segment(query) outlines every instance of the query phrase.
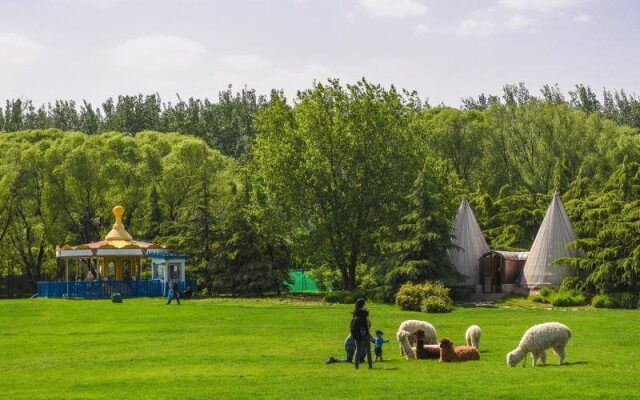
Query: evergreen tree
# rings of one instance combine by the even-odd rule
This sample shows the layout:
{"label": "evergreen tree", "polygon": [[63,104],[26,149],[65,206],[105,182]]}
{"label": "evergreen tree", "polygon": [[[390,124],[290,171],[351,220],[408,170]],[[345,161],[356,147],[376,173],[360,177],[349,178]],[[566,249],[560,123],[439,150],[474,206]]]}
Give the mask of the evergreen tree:
{"label": "evergreen tree", "polygon": [[398,229],[401,239],[390,246],[397,261],[386,274],[386,282],[394,291],[403,283],[408,281],[419,282],[430,280],[441,280],[451,284],[460,281],[462,277],[449,262],[446,252],[453,247],[451,233],[451,225],[447,217],[444,213],[449,202],[447,175],[443,171],[443,163],[436,160],[427,160],[414,183],[412,190],[407,197],[410,212],[403,217]]}
{"label": "evergreen tree", "polygon": [[624,291],[637,292],[640,288],[640,199],[640,163],[624,161],[608,180],[602,191],[590,194],[585,198],[576,198],[571,201],[568,209],[580,238],[571,244],[572,248],[584,250],[584,257],[566,258],[557,261],[580,271],[586,278],[587,290],[605,293]]}
{"label": "evergreen tree", "polygon": [[271,292],[279,292],[285,288],[285,283],[290,281],[289,272],[291,265],[291,258],[289,249],[284,240],[272,237],[264,232],[260,232],[251,220],[247,208],[249,197],[248,184],[244,190],[235,196],[234,206],[223,221],[218,226],[215,253],[211,267],[208,272],[209,285],[214,293],[230,293],[234,295],[261,295]]}

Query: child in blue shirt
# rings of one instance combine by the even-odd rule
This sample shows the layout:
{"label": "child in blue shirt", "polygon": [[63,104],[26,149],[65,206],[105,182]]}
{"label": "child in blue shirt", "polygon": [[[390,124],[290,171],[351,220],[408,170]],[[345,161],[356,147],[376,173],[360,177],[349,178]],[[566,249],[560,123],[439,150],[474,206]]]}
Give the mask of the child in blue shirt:
{"label": "child in blue shirt", "polygon": [[383,361],[382,352],[382,347],[383,343],[385,343],[389,342],[389,340],[383,338],[383,332],[380,330],[375,330],[376,338],[373,340],[375,344],[375,361]]}

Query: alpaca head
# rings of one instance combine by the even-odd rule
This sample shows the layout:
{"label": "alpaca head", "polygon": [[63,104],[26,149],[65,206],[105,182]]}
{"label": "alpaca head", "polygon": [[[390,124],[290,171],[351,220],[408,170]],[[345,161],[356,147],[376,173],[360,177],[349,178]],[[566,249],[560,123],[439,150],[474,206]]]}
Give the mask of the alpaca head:
{"label": "alpaca head", "polygon": [[453,343],[447,338],[442,338],[440,341],[440,348],[446,349],[449,348],[453,348]]}
{"label": "alpaca head", "polygon": [[513,352],[508,353],[506,358],[508,366],[515,367],[520,360],[517,357],[515,353],[516,352],[511,351]]}

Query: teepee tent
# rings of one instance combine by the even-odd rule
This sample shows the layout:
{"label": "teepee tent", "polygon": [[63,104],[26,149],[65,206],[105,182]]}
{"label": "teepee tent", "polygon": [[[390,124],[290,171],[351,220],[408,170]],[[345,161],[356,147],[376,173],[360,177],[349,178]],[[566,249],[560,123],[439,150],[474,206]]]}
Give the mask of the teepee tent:
{"label": "teepee tent", "polygon": [[456,215],[454,228],[452,233],[453,237],[453,242],[458,248],[451,249],[448,253],[449,260],[455,267],[457,271],[468,277],[463,284],[467,286],[475,286],[479,284],[479,260],[482,255],[490,250],[466,198],[463,198]]}
{"label": "teepee tent", "polygon": [[567,244],[577,238],[559,196],[556,191],[531,248],[524,267],[520,285],[525,288],[536,288],[544,286],[558,286],[569,274],[564,267],[554,264],[558,258],[578,256],[578,252],[566,248]]}

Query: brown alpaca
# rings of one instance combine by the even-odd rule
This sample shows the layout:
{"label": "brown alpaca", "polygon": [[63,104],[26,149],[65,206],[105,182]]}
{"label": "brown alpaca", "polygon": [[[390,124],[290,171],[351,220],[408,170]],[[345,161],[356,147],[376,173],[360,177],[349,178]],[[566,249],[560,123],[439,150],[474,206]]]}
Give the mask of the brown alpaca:
{"label": "brown alpaca", "polygon": [[443,338],[440,342],[440,362],[453,362],[475,360],[479,360],[480,356],[478,351],[475,347],[469,346],[460,346],[454,347],[452,342],[447,338]]}
{"label": "brown alpaca", "polygon": [[440,350],[438,345],[425,345],[425,335],[423,331],[418,331],[415,333],[416,337],[416,347],[412,349],[415,355],[415,359],[438,359],[440,356]]}

